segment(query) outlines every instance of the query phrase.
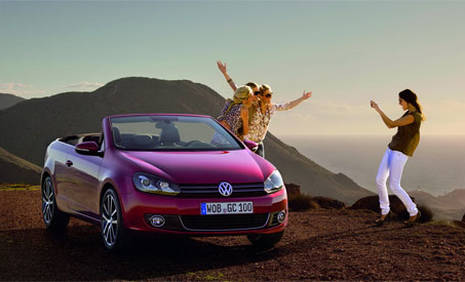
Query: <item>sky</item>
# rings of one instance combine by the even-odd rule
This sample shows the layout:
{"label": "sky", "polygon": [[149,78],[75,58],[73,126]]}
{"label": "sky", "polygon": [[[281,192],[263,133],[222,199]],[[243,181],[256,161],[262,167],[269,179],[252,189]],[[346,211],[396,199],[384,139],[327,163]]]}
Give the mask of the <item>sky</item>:
{"label": "sky", "polygon": [[273,90],[273,102],[280,103],[299,98],[304,90],[313,91],[313,96],[293,110],[276,114],[273,118],[270,130],[277,135],[350,134],[391,134],[368,104],[373,98],[392,119],[402,115],[397,96],[398,91],[409,88],[417,92],[428,120],[422,126],[423,134],[448,135],[465,133],[465,2],[459,1],[190,1],[130,1],[60,1],[0,1],[0,92],[14,94],[27,98],[48,96],[67,91],[92,91],[113,80],[129,76],[141,76],[172,80],[186,79],[205,84],[225,97],[230,97],[232,93],[216,66],[216,60],[225,60],[231,77],[239,84],[251,81],[269,84]]}

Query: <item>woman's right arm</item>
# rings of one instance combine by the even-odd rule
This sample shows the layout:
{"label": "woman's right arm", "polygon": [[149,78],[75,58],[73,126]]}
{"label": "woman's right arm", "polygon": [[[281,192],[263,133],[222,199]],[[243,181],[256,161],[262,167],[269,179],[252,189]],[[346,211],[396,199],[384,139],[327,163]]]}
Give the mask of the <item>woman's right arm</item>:
{"label": "woman's right arm", "polygon": [[385,124],[389,129],[410,124],[414,122],[414,117],[410,114],[403,117],[399,119],[395,120],[390,119],[380,108],[374,101],[370,101],[370,106],[378,112],[382,119]]}
{"label": "woman's right arm", "polygon": [[232,79],[227,72],[226,67],[226,63],[222,63],[221,61],[217,61],[217,64],[218,68],[220,71],[224,76],[228,83],[234,92],[235,90],[236,92],[237,87],[233,80]]}

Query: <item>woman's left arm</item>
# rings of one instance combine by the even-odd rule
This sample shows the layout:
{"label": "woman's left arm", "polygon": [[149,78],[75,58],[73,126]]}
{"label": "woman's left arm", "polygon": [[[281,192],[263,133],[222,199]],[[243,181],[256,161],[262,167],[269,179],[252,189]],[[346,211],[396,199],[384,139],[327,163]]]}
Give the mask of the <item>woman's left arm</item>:
{"label": "woman's left arm", "polygon": [[375,109],[378,112],[386,126],[391,129],[396,127],[403,126],[410,124],[414,122],[414,117],[410,114],[400,118],[400,119],[395,120],[391,120],[379,107],[374,101],[370,101],[370,103],[371,107]]}
{"label": "woman's left arm", "polygon": [[310,90],[310,92],[306,92],[304,91],[301,97],[295,100],[288,102],[284,104],[275,104],[276,111],[282,111],[289,110],[295,107],[304,101],[311,97],[312,93]]}
{"label": "woman's left arm", "polygon": [[246,106],[241,106],[241,113],[242,125],[243,130],[242,135],[245,136],[248,134],[248,129],[249,131],[248,125],[249,121],[248,114],[249,116],[248,109]]}

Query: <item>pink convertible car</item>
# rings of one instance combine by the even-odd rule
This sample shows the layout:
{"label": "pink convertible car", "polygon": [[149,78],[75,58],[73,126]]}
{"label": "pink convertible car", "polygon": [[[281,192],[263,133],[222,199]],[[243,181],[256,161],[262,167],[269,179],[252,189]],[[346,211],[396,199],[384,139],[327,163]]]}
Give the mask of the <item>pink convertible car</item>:
{"label": "pink convertible car", "polygon": [[100,225],[103,244],[108,250],[120,249],[128,240],[130,232],[134,231],[195,236],[216,235],[246,235],[253,244],[262,247],[271,247],[280,240],[287,224],[288,213],[286,192],[281,175],[271,163],[252,152],[253,142],[242,142],[209,116],[174,114],[130,114],[105,117],[102,122],[103,132],[74,135],[58,138],[48,146],[41,178],[43,219],[47,229],[57,231],[64,229],[72,216]]}

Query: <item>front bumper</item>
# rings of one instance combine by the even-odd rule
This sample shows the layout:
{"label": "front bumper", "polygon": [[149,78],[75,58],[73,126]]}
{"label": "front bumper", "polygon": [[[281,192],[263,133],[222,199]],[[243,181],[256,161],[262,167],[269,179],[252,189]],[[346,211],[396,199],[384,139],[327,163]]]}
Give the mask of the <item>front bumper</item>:
{"label": "front bumper", "polygon": [[[230,235],[253,234],[264,234],[275,233],[283,231],[287,225],[288,221],[288,214],[286,190],[284,189],[272,194],[253,197],[217,198],[182,198],[144,193],[137,191],[121,198],[122,203],[124,223],[125,227],[131,230],[138,231],[171,234],[198,235]],[[249,201],[253,202],[254,208],[254,214],[234,215],[200,215],[200,209],[201,203],[216,202],[236,202],[239,201]],[[162,227],[158,228],[154,227],[149,223],[149,218],[153,215],[160,215],[164,217],[166,222]],[[277,213],[284,210],[286,214],[284,221],[280,224],[277,220]]]}

